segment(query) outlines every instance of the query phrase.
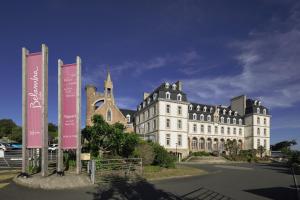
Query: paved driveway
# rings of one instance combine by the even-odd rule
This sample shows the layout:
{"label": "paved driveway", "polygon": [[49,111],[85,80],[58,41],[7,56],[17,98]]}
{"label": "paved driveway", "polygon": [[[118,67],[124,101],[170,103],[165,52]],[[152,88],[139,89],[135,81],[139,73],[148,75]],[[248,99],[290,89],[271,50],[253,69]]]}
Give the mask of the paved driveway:
{"label": "paved driveway", "polygon": [[18,186],[12,183],[4,188],[0,189],[0,200],[27,200],[43,199],[48,200],[70,199],[74,200],[109,199],[150,199],[152,200],[159,199],[238,199],[245,200],[250,199],[254,200],[265,199],[276,199],[281,200],[296,199],[296,190],[293,188],[294,184],[293,179],[287,168],[267,165],[235,164],[237,165],[197,165],[192,165],[212,172],[208,175],[182,178],[148,182],[144,181],[140,181],[135,183],[129,183],[124,180],[117,180],[113,182],[111,187],[104,185],[96,188],[87,188],[72,190],[63,190],[53,191],[30,189]]}

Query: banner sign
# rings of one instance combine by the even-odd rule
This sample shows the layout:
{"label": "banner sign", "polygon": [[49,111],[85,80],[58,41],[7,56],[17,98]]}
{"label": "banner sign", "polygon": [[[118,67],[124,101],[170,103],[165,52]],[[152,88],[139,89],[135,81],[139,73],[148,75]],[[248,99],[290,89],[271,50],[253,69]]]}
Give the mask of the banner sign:
{"label": "banner sign", "polygon": [[27,124],[27,148],[42,148],[42,127],[43,119],[42,115],[43,105],[43,94],[42,90],[43,78],[42,73],[43,75],[42,62],[42,53],[40,52],[38,53],[28,54],[26,60],[26,90],[27,106],[26,104],[27,114],[26,122]]}
{"label": "banner sign", "polygon": [[77,149],[77,128],[78,124],[77,115],[77,88],[78,84],[77,71],[77,64],[69,64],[67,65],[63,65],[61,68],[61,107],[62,133],[61,137],[62,141],[62,149]]}

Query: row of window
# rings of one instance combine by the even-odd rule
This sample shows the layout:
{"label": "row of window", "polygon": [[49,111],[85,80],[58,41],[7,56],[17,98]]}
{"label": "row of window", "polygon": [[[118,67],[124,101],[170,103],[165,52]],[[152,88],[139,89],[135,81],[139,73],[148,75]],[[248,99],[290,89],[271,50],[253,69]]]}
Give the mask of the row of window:
{"label": "row of window", "polygon": [[157,123],[156,119],[153,120],[148,122],[144,124],[144,126],[137,127],[137,133],[145,133],[157,130]]}
{"label": "row of window", "polygon": [[136,124],[139,124],[137,123],[142,122],[156,115],[157,113],[157,109],[155,104],[153,107],[149,108],[149,109],[144,111],[143,113],[139,113],[141,114],[137,116],[135,120],[136,120]]}
{"label": "row of window", "polygon": [[[223,116],[219,119],[221,119],[221,123],[226,123],[224,121],[224,117]],[[233,118],[232,123],[235,124],[236,124],[236,118]],[[227,119],[227,124],[230,124],[230,120],[231,121],[229,117]],[[242,119],[239,119],[239,125],[242,125]]]}
{"label": "row of window", "polygon": [[[171,113],[171,106],[172,105],[168,104],[166,106],[166,113],[169,114]],[[178,115],[182,115],[182,107],[181,106],[177,106],[177,113]]]}
{"label": "row of window", "polygon": [[[180,146],[178,147],[182,146],[182,136],[183,135],[179,134],[178,133],[177,138],[176,146]],[[165,137],[166,141],[166,146],[170,146],[171,144],[171,135],[170,134],[166,134],[166,139]]]}
{"label": "row of window", "polygon": [[[259,128],[257,128],[257,135],[260,136],[261,134],[261,129]],[[263,132],[264,136],[267,136],[267,129],[265,128],[264,127]]]}
{"label": "row of window", "polygon": [[[207,128],[207,133],[211,133],[212,132],[212,128],[211,125],[208,125]],[[205,127],[206,126],[202,125],[200,127],[200,132],[203,133],[205,132]],[[193,132],[196,133],[197,133],[197,124],[193,124]],[[214,133],[217,134],[218,134],[219,130],[218,126],[215,126],[214,129]],[[239,128],[238,130],[238,134],[241,135],[243,134],[243,132],[242,128]],[[223,126],[222,126],[220,130],[222,135],[223,134],[225,133],[225,130]],[[227,134],[230,135],[231,133],[231,128],[229,127],[227,127]],[[237,128],[234,127],[233,130],[233,134],[236,135],[237,133]]]}
{"label": "row of window", "polygon": [[257,139],[257,148],[261,146],[265,147],[266,149],[267,145],[267,140],[265,139],[264,138],[263,143],[262,145],[260,139]]}
{"label": "row of window", "polygon": [[[169,100],[170,100],[171,94],[170,92],[166,92],[165,94],[165,98]],[[182,101],[182,95],[181,94],[177,94],[177,101]]]}
{"label": "row of window", "polygon": [[[260,117],[257,117],[257,124],[260,125],[261,123]],[[265,117],[263,120],[263,124],[266,125],[267,123],[267,119]]]}
{"label": "row of window", "polygon": [[[263,109],[263,114],[266,115],[267,114],[266,109]],[[257,108],[257,114],[260,114],[260,108]]]}

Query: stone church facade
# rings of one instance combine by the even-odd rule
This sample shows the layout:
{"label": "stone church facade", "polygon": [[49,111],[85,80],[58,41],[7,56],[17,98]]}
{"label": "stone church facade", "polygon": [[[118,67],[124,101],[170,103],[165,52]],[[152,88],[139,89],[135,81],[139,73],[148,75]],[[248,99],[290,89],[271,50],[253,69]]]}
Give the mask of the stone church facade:
{"label": "stone church facade", "polygon": [[85,89],[86,91],[86,125],[88,126],[92,125],[92,116],[96,114],[102,115],[105,120],[110,124],[113,124],[117,122],[122,123],[126,128],[126,132],[133,132],[133,116],[135,111],[130,110],[126,109],[122,109],[118,108],[115,102],[113,90],[113,82],[111,78],[110,72],[108,72],[106,80],[104,82],[104,89],[103,93],[97,91],[96,87],[92,85],[87,85]]}

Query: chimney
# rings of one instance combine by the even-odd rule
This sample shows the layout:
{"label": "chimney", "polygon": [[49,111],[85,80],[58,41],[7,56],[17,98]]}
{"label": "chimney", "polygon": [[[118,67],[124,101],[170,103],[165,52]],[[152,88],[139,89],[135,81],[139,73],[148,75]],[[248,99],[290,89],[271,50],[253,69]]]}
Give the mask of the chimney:
{"label": "chimney", "polygon": [[149,93],[144,92],[143,95],[143,99],[145,100],[149,95]]}
{"label": "chimney", "polygon": [[176,84],[179,91],[182,91],[182,82],[180,81],[178,81],[174,84]]}

